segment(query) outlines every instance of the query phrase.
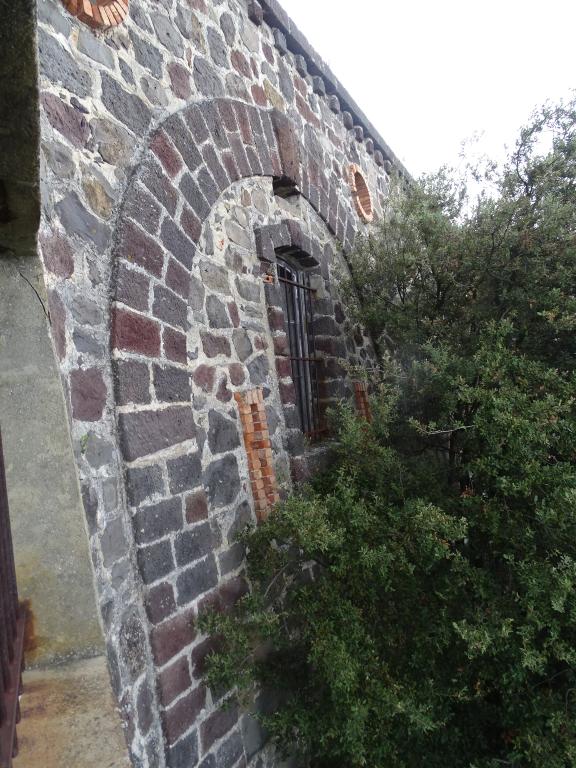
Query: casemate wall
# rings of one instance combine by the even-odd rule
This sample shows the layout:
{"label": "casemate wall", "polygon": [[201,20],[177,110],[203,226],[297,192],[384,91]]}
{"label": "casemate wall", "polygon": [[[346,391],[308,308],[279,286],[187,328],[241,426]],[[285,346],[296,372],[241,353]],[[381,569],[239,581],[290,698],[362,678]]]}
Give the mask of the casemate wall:
{"label": "casemate wall", "polygon": [[[338,285],[348,274],[346,257],[358,235],[380,216],[392,173],[408,176],[393,153],[276,2],[186,0],[89,2],[84,0],[38,0],[42,207],[39,242],[51,320],[51,333],[70,416],[70,430],[83,501],[100,616],[114,691],[122,712],[133,765],[222,768],[275,764],[252,715],[228,706],[202,683],[203,662],[212,645],[194,628],[198,612],[211,605],[224,610],[245,593],[244,554],[235,537],[244,525],[261,517],[274,499],[316,470],[330,450],[327,435],[311,443],[302,424],[302,389],[295,374],[291,325],[299,321],[287,302],[279,261],[305,277],[311,298],[306,321],[318,367],[315,396],[319,411],[354,392],[347,366],[366,364],[373,356],[371,341],[349,318]],[[250,414],[262,425],[262,445],[248,442]]]}

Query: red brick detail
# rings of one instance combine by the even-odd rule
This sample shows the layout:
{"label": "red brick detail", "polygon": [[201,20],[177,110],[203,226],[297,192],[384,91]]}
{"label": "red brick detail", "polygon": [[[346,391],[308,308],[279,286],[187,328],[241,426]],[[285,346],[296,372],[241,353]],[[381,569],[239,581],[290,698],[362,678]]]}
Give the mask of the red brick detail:
{"label": "red brick detail", "polygon": [[62,0],[68,11],[72,14],[92,28],[107,28],[117,26],[125,20],[128,12],[128,0],[97,0],[93,3],[89,0]]}
{"label": "red brick detail", "polygon": [[349,170],[349,181],[356,210],[362,221],[369,223],[373,221],[373,207],[370,192],[364,176],[359,166],[355,164],[351,164]]}
{"label": "red brick detail", "polygon": [[138,353],[151,357],[158,357],[160,353],[160,325],[147,317],[114,307],[112,315],[112,328],[111,339],[113,348]]}
{"label": "red brick detail", "polygon": [[266,519],[273,505],[279,501],[279,496],[272,455],[272,450],[262,389],[259,388],[241,393],[234,393],[238,406],[242,425],[245,446],[248,459],[249,473],[257,518],[261,521]]}
{"label": "red brick detail", "polygon": [[358,412],[362,418],[368,422],[372,422],[372,417],[368,395],[367,384],[364,382],[355,382],[354,384],[356,405]]}

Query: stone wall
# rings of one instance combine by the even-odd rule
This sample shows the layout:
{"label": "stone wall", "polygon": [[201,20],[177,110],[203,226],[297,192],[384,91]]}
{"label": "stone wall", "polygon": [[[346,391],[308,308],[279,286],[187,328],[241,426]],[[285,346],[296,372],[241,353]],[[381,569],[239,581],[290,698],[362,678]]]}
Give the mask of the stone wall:
{"label": "stone wall", "polygon": [[278,483],[283,491],[312,471],[327,449],[307,446],[298,428],[283,314],[274,278],[276,253],[290,247],[305,255],[316,291],[314,305],[317,348],[325,361],[321,396],[325,404],[354,395],[344,363],[363,363],[372,355],[370,340],[348,320],[337,285],[347,272],[345,256],[363,227],[348,179],[351,163],[362,169],[378,217],[395,157],[344,96],[344,112],[331,76],[274,3],[244,5],[236,0],[131,0],[127,21],[100,32],[68,14],[60,0],[38,0],[42,144],[42,217],[39,240],[48,289],[53,341],[64,382],[113,687],[123,714],[133,765],[226,768],[274,763],[253,717],[233,707],[224,708],[218,694],[203,687],[200,674],[211,642],[197,633],[194,619],[205,606],[229,607],[244,591],[243,553],[234,536],[254,515],[254,505],[235,392],[262,387]]}

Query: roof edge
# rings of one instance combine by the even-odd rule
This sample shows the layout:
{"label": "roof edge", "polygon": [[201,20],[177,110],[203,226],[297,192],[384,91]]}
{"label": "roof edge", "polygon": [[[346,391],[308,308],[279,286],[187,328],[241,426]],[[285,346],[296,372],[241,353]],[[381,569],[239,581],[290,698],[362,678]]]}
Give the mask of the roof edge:
{"label": "roof edge", "polygon": [[362,126],[366,134],[366,138],[372,138],[376,148],[380,150],[388,161],[407,179],[412,179],[411,175],[366,115],[320,55],[316,51],[277,0],[258,0],[264,12],[264,19],[272,27],[278,28],[284,35],[290,52],[304,57],[308,66],[309,73],[313,76],[320,76],[324,80],[327,94],[337,96],[344,110],[348,111],[352,114],[355,124]]}

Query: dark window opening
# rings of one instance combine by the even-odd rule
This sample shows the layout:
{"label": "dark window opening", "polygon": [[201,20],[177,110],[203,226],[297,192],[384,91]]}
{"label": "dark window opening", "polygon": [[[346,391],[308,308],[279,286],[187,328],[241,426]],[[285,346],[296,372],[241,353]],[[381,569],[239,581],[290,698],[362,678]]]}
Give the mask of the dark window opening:
{"label": "dark window opening", "polygon": [[276,177],[273,180],[273,190],[275,195],[282,198],[289,198],[300,194],[298,187],[294,181],[286,176]]}
{"label": "dark window opening", "polygon": [[299,415],[301,428],[306,437],[313,441],[319,439],[325,431],[322,426],[319,399],[319,385],[321,360],[316,354],[313,325],[313,290],[310,285],[310,275],[306,271],[299,269],[284,261],[278,260],[277,267],[279,283],[283,289],[285,319],[289,341],[292,376],[296,394],[296,404]]}

